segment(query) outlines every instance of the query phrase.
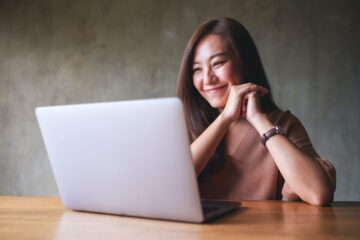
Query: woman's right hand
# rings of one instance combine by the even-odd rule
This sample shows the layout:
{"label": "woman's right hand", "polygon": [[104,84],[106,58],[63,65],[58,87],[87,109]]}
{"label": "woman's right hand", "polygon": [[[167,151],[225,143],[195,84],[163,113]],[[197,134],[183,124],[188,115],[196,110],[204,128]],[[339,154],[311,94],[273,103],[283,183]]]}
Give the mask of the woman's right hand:
{"label": "woman's right hand", "polygon": [[252,92],[257,91],[260,96],[261,96],[265,95],[269,93],[269,90],[265,88],[255,84],[251,83],[244,83],[246,84],[235,85],[231,86],[230,92],[225,107],[221,113],[221,116],[222,114],[224,120],[230,124],[235,121],[239,119],[240,117],[244,116],[244,112],[246,111],[246,100],[245,96],[249,93]]}

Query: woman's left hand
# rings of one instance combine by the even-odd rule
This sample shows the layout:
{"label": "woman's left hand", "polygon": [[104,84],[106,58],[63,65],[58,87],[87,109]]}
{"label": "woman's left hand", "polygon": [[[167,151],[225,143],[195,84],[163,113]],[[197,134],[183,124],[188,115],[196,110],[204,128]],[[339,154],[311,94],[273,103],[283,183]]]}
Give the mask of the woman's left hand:
{"label": "woman's left hand", "polygon": [[262,117],[264,117],[264,115],[261,109],[260,98],[259,94],[255,91],[248,93],[245,97],[245,101],[243,102],[242,109],[242,117],[244,118],[253,125]]}

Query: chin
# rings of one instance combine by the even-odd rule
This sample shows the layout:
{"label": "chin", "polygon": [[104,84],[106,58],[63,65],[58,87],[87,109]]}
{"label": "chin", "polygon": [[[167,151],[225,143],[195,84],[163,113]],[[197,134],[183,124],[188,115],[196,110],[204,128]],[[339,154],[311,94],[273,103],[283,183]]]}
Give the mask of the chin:
{"label": "chin", "polygon": [[223,108],[225,107],[228,99],[228,93],[224,93],[222,94],[218,94],[214,96],[208,95],[203,95],[203,96],[207,102],[211,105],[212,108],[217,108],[215,109]]}
{"label": "chin", "polygon": [[217,108],[224,108],[226,104],[226,101],[224,101],[221,99],[219,100],[209,100],[208,102],[211,106],[211,107],[219,109]]}

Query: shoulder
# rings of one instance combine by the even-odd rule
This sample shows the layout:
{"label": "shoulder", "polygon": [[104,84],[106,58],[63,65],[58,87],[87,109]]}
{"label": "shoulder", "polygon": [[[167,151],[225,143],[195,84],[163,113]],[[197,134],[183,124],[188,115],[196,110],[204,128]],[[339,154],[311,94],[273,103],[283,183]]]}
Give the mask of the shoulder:
{"label": "shoulder", "polygon": [[309,137],[305,128],[299,119],[293,114],[288,110],[284,111],[280,109],[274,111],[268,115],[273,124],[281,126],[285,134],[289,139],[291,141],[300,148],[303,148],[311,145],[311,143]]}
{"label": "shoulder", "polygon": [[284,111],[280,109],[277,109],[268,115],[268,116],[274,125],[279,125],[283,128],[285,132],[288,132],[293,126],[297,124],[301,124],[300,120],[293,114],[288,110]]}

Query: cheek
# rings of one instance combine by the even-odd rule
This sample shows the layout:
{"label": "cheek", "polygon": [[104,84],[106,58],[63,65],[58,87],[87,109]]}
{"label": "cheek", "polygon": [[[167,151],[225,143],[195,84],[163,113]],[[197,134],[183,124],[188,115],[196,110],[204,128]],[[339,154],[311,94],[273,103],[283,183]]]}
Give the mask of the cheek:
{"label": "cheek", "polygon": [[232,70],[232,69],[228,67],[226,69],[225,67],[218,70],[216,75],[217,75],[220,80],[231,84],[233,85],[238,84],[239,81],[238,80],[239,76],[233,71]]}
{"label": "cheek", "polygon": [[196,77],[193,77],[193,84],[198,91],[199,91],[199,90],[201,87],[201,82],[200,78]]}
{"label": "cheek", "polygon": [[234,85],[237,85],[242,83],[242,77],[240,73],[234,71],[230,71],[229,73],[228,71],[228,76],[227,76],[229,80],[230,83]]}
{"label": "cheek", "polygon": [[222,69],[222,73],[223,79],[227,79],[225,80],[230,83],[235,85],[243,83],[242,82],[242,74],[240,70],[236,68],[233,64],[229,64]]}

